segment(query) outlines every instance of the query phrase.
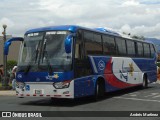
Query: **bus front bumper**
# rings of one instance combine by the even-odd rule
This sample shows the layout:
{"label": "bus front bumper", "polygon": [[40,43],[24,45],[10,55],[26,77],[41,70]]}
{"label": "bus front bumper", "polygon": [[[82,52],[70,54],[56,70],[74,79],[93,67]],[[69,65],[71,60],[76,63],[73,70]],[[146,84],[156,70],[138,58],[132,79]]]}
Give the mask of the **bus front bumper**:
{"label": "bus front bumper", "polygon": [[57,84],[57,85],[53,83],[45,82],[47,83],[41,82],[29,82],[23,83],[17,82],[16,93],[17,96],[20,97],[43,97],[60,98],[69,98],[73,99],[74,97],[74,81],[72,81],[74,80],[70,81],[68,86],[64,86],[64,88],[57,88],[61,86],[61,84],[65,85],[62,83]]}

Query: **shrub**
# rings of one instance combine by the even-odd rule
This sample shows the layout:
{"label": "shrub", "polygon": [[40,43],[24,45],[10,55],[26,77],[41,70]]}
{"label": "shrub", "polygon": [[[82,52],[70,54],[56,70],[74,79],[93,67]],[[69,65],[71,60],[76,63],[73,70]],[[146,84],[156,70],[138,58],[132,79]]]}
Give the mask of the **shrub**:
{"label": "shrub", "polygon": [[12,69],[13,67],[17,65],[17,61],[13,60],[8,60],[7,63],[7,71],[13,70]]}

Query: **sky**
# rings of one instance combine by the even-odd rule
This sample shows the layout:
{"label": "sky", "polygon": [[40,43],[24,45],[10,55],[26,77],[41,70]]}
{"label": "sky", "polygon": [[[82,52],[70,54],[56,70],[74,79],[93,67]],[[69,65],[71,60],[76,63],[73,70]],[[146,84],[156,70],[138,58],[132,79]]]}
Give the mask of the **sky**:
{"label": "sky", "polygon": [[132,35],[137,35],[147,37],[156,38],[160,39],[160,0],[0,0],[0,34],[3,30],[2,25],[7,23],[7,34],[15,36],[23,36],[25,32],[30,29],[48,26],[63,25],[78,25],[91,28],[102,27],[110,29],[119,32],[124,32],[129,33]]}

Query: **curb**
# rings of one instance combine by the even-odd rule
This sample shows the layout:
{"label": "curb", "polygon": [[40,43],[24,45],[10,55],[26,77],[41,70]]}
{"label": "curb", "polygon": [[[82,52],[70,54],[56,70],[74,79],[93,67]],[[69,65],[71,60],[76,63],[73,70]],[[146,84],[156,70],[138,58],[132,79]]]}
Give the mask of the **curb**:
{"label": "curb", "polygon": [[157,80],[156,83],[160,84],[160,80]]}

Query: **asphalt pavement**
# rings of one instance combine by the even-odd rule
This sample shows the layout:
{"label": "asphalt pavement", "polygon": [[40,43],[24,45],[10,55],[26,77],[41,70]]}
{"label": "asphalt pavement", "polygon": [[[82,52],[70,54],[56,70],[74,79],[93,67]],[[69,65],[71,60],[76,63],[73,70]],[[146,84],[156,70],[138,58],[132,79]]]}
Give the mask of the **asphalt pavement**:
{"label": "asphalt pavement", "polygon": [[[0,111],[37,111],[41,112],[46,111],[46,112],[67,111],[109,111],[113,112],[116,111],[127,111],[136,111],[148,111],[150,112],[159,111],[160,107],[160,91],[159,93],[160,85],[160,81],[157,81],[157,83],[151,83],[147,89],[136,88],[134,89],[127,89],[120,91],[116,92],[108,93],[104,99],[97,101],[96,102],[90,99],[86,98],[72,100],[60,99],[53,99],[47,98],[31,97],[19,98],[15,97],[16,92],[12,90],[6,91],[0,91]],[[139,118],[134,117],[130,119],[132,120],[136,120],[134,119],[141,120],[158,120],[159,118],[154,117],[150,118],[150,117]],[[106,119],[113,120],[127,120],[127,118],[122,118],[116,117],[114,118],[108,118]],[[65,119],[69,119],[71,118],[63,117],[61,118]],[[63,114],[58,113],[59,116],[63,116]],[[84,119],[82,118],[77,118],[80,119]],[[62,119],[57,118],[60,120]]]}

